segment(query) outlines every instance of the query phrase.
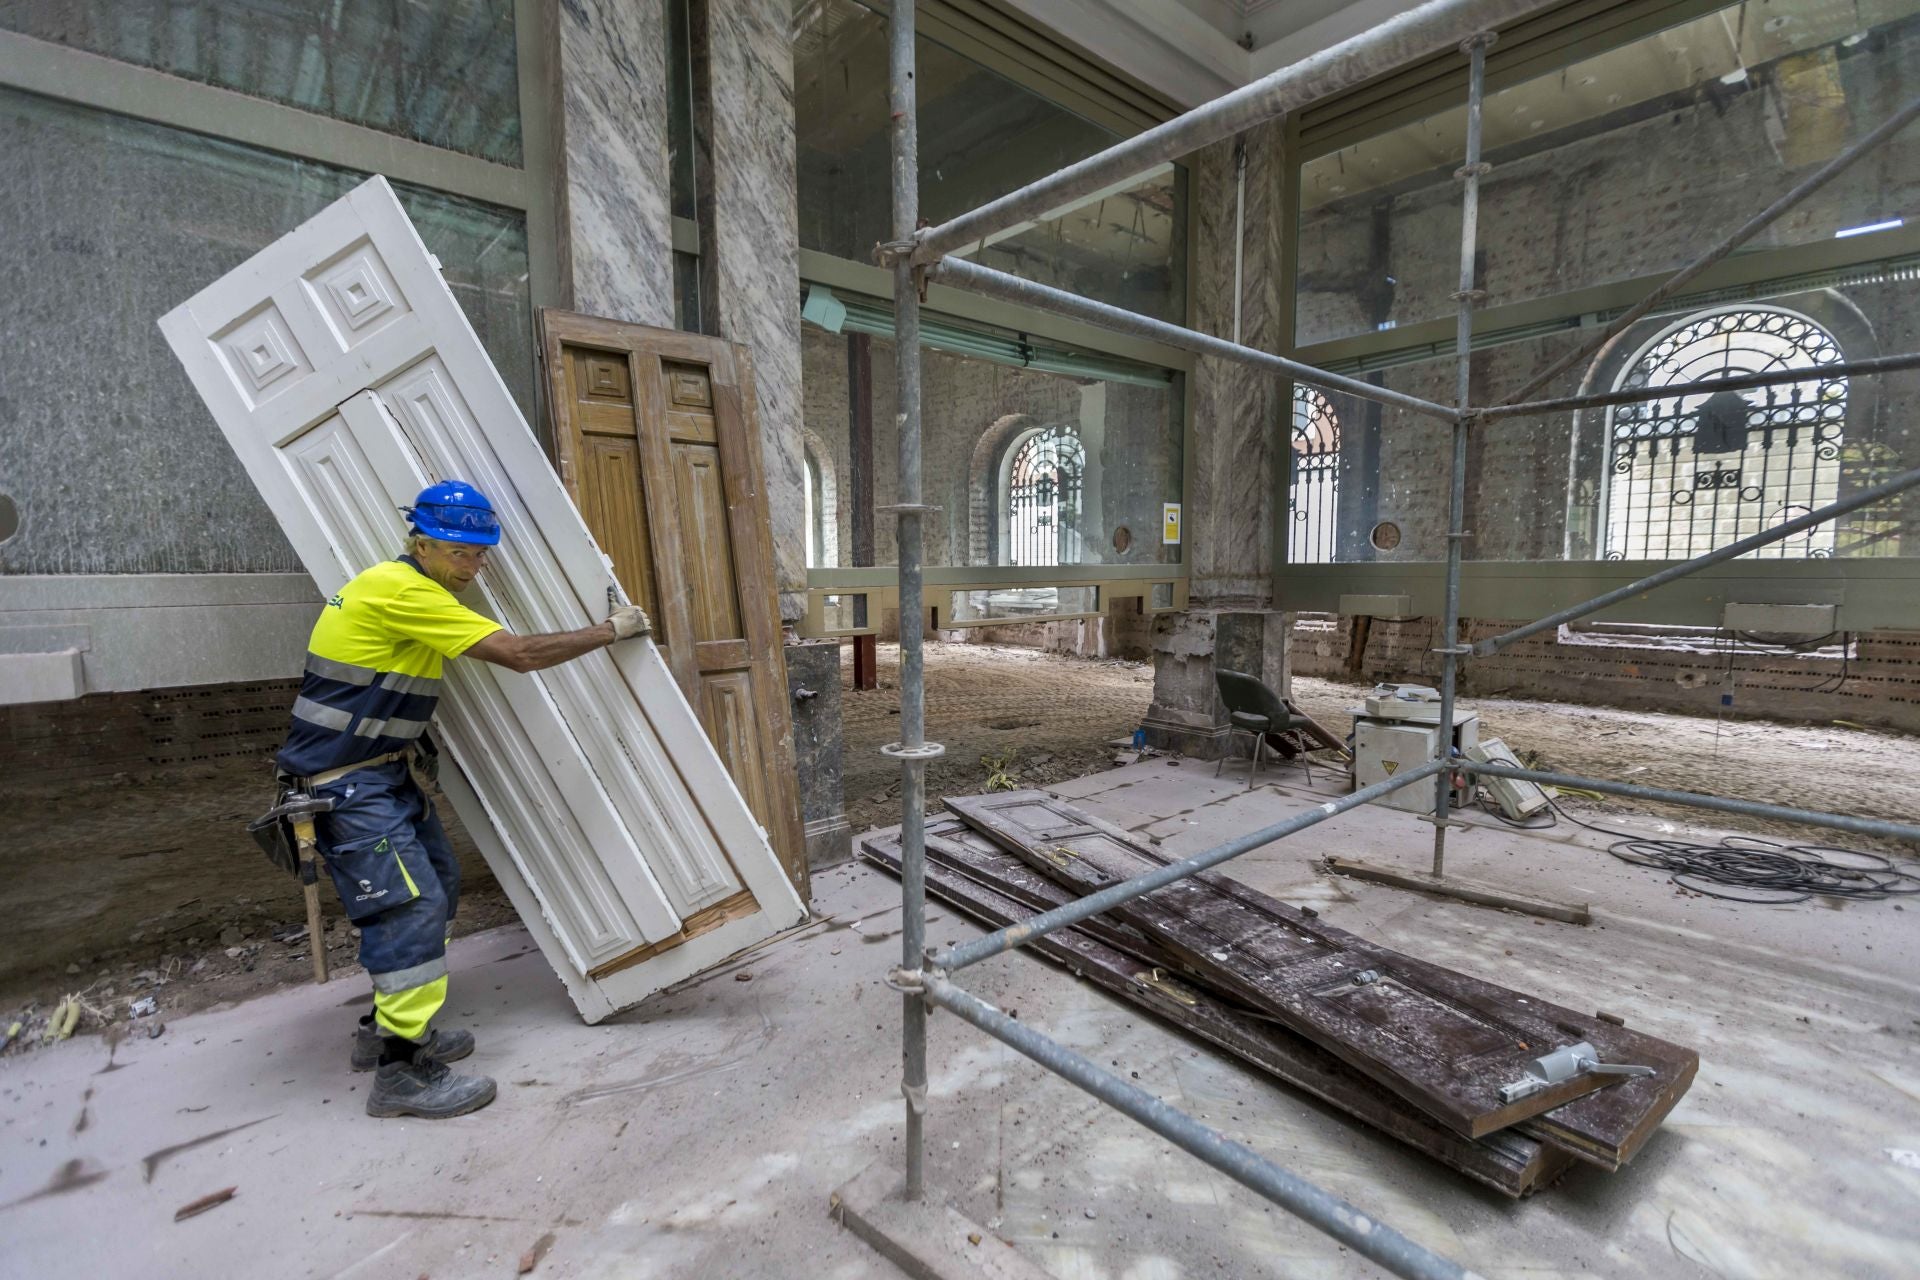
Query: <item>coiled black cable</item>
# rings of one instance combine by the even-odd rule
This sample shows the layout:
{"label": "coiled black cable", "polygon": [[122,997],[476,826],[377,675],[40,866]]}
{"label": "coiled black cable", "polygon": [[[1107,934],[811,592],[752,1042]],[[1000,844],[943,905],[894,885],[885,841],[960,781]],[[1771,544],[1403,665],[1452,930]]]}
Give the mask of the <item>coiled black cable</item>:
{"label": "coiled black cable", "polygon": [[1920,875],[1900,869],[1889,856],[1832,846],[1784,843],[1751,836],[1732,835],[1713,845],[1627,833],[1589,823],[1551,801],[1554,812],[1587,829],[1617,838],[1607,851],[1622,861],[1667,871],[1672,882],[1687,891],[1727,901],[1763,905],[1781,905],[1805,901],[1815,896],[1869,901],[1920,893]]}

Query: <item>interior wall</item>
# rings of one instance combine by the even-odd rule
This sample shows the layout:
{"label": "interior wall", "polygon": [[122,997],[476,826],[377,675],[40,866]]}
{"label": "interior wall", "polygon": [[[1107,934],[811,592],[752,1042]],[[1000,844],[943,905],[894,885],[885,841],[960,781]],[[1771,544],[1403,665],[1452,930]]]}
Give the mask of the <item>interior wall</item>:
{"label": "interior wall", "polygon": [[[1072,424],[1088,452],[1088,483],[1081,530],[1085,564],[1160,564],[1173,549],[1160,545],[1160,504],[1180,497],[1180,428],[1166,388],[1073,378],[925,349],[922,360],[924,500],[941,508],[923,521],[927,565],[1008,564],[997,534],[1000,473],[1006,452],[1023,434],[1049,425]],[[834,539],[840,566],[852,566],[849,338],[808,324],[802,335],[804,413],[808,434],[832,473]],[[873,495],[876,508],[898,502],[897,430],[892,341],[872,338]],[[896,563],[895,522],[883,511],[873,518],[875,565]],[[1127,528],[1126,550],[1115,547],[1115,532]]]}
{"label": "interior wall", "polygon": [[[1747,88],[1706,94],[1589,137],[1536,142],[1490,156],[1495,168],[1482,185],[1480,278],[1493,307],[1676,265],[1755,211],[1812,165],[1797,130],[1815,128],[1782,81],[1756,77]],[[1449,176],[1433,175],[1410,186],[1315,208],[1300,224],[1299,343],[1444,315],[1458,263],[1458,189]],[[1468,495],[1469,558],[1530,560],[1592,557],[1605,455],[1606,413],[1493,422],[1474,432]],[[1343,430],[1337,561],[1444,559],[1446,424],[1329,392]],[[1771,296],[1764,303],[1804,314],[1831,332],[1847,360],[1920,349],[1920,310],[1906,274]],[[1895,141],[1862,161],[1759,239],[1777,244],[1827,241],[1835,231],[1911,207],[1920,192],[1920,143]],[[1874,462],[1843,473],[1843,490],[1920,463],[1920,370],[1855,381],[1849,390],[1848,444]],[[1502,398],[1593,332],[1583,328],[1491,348],[1474,356],[1473,397],[1482,404]],[[1872,76],[1855,67],[1848,82],[1878,90],[1847,99],[1861,132],[1920,75],[1920,23],[1878,48]],[[1454,361],[1449,356],[1367,375],[1380,385],[1445,403],[1454,398]],[[1635,324],[1582,372],[1590,389],[1610,389],[1632,355],[1680,317],[1667,314]],[[1874,553],[1920,555],[1920,502],[1909,494],[1899,510],[1904,533]],[[1399,526],[1400,543],[1389,551],[1373,547],[1368,535],[1382,519]]]}
{"label": "interior wall", "polygon": [[[1723,713],[1732,718],[1761,718],[1822,724],[1837,720],[1920,732],[1920,632],[1889,632],[1859,635],[1844,668],[1836,658],[1742,653],[1735,657],[1730,678],[1728,654],[1709,639],[1583,642],[1550,632],[1528,638],[1491,657],[1471,659],[1460,666],[1460,689],[1465,696],[1500,696],[1708,715],[1722,715],[1721,695],[1731,687],[1733,702]],[[1437,661],[1430,652],[1437,634],[1433,619],[1372,620],[1360,671],[1347,669],[1354,620],[1302,615],[1292,626],[1294,673],[1337,680],[1414,682],[1438,687]],[[1472,619],[1463,624],[1464,642],[1469,643],[1509,630],[1524,620]]]}

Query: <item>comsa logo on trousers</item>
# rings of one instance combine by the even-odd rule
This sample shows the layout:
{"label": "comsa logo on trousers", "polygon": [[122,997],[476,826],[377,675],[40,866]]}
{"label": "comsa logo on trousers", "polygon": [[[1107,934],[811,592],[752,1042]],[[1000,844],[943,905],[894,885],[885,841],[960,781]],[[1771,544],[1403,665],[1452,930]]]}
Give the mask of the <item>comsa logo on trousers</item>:
{"label": "comsa logo on trousers", "polygon": [[[357,881],[361,893],[355,896],[355,902],[375,901],[388,894],[389,888],[376,888],[370,880],[362,878]],[[383,839],[373,852],[377,854],[391,853],[390,841]]]}

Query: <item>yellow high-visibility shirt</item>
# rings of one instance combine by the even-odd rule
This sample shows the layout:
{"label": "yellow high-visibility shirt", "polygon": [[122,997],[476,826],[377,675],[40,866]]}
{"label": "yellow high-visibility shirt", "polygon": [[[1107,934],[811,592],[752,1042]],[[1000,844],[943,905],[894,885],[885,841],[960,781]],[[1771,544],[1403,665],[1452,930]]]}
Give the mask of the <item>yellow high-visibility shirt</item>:
{"label": "yellow high-visibility shirt", "polygon": [[450,591],[426,576],[409,556],[367,568],[329,599],[312,632],[301,691],[293,707],[292,729],[277,758],[282,770],[306,778],[398,750],[424,733],[438,700],[444,659],[458,656],[501,626],[461,603]]}

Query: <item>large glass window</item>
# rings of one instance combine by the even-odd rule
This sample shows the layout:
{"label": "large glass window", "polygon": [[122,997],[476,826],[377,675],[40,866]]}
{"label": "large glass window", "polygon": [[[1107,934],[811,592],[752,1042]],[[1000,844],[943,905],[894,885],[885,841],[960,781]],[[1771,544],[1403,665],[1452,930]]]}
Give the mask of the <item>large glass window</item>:
{"label": "large glass window", "polygon": [[260,3],[256,0],[0,0],[0,27],[77,48],[509,165],[523,163],[513,0],[438,0],[434,3]]}
{"label": "large glass window", "polygon": [[[886,18],[854,0],[796,0],[794,15],[795,108],[798,139],[800,235],[802,247],[861,262],[870,262],[874,244],[891,238]],[[1120,137],[922,36],[916,47],[921,213],[933,223],[956,216],[1109,146]],[[985,265],[1161,318],[1180,322],[1185,316],[1186,178],[1184,168],[1166,165],[1137,183],[1087,199],[1047,220],[1016,227],[966,251]]]}
{"label": "large glass window", "polygon": [[[1494,167],[1481,186],[1480,282],[1495,307],[1666,271],[1682,265],[1899,109],[1920,79],[1920,5],[1911,0],[1839,5],[1820,0],[1748,0],[1489,95],[1484,118],[1486,157]],[[1454,173],[1464,153],[1464,107],[1457,107],[1310,159],[1300,170],[1298,346],[1451,316],[1458,273],[1459,192]],[[1907,129],[1761,234],[1740,252],[1752,254],[1900,225],[1920,200],[1920,130]]]}
{"label": "large glass window", "polygon": [[[1180,501],[1182,404],[1177,374],[1122,361],[1039,346],[1020,335],[960,326],[929,314],[923,356],[924,500],[941,508],[925,520],[926,564],[941,566],[1069,566],[1180,563],[1180,547],[1163,542],[1162,504]],[[896,502],[894,354],[884,304],[840,298],[848,311],[835,330],[803,325],[803,370],[812,562],[829,568],[895,563],[893,521],[872,511]]]}
{"label": "large glass window", "polygon": [[[0,489],[21,507],[21,532],[0,547],[0,573],[144,573],[298,571],[300,563],[159,334],[157,318],[361,182],[364,175],[10,91],[0,93],[0,327],[10,343],[0,367]],[[526,229],[519,213],[396,184],[399,196],[488,352],[529,418],[534,404]]]}

